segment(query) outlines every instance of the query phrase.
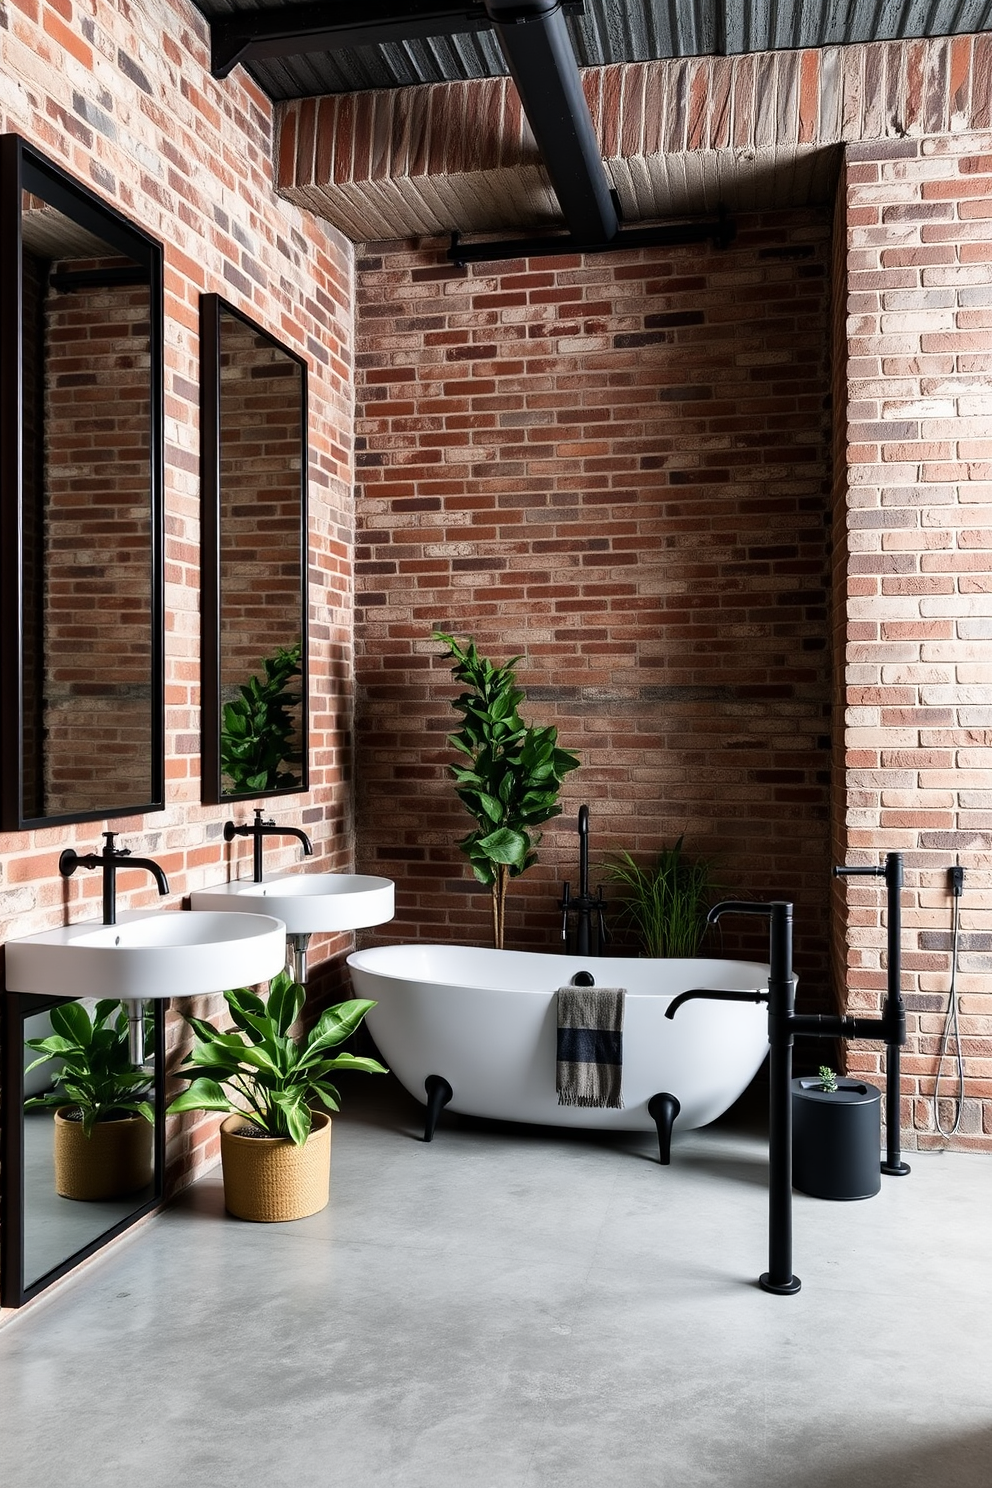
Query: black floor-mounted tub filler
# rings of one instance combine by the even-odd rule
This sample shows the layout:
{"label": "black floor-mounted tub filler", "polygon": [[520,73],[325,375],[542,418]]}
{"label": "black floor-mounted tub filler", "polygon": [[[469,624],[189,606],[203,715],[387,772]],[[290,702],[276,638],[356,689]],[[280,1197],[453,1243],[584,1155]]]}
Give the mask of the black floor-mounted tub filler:
{"label": "black floor-mounted tub filler", "polygon": [[901,992],[901,928],[900,897],[903,881],[902,854],[889,853],[883,867],[834,868],[834,876],[870,876],[884,878],[887,887],[888,921],[887,994],[881,1018],[796,1014],[792,954],[793,904],[787,901],[759,902],[723,901],[712,908],[707,919],[711,925],[727,913],[757,916],[769,919],[770,941],[768,993],[694,988],[674,998],[665,1015],[673,1018],[682,1004],[692,999],[768,1002],[769,1090],[769,1265],[758,1281],[765,1291],[788,1296],[799,1291],[802,1283],[792,1270],[792,1052],[795,1034],[831,1038],[884,1040],[888,1049],[886,1078],[887,1156],[880,1169],[887,1175],[902,1176],[910,1171],[900,1157],[899,1051],[906,1038],[906,1017]]}

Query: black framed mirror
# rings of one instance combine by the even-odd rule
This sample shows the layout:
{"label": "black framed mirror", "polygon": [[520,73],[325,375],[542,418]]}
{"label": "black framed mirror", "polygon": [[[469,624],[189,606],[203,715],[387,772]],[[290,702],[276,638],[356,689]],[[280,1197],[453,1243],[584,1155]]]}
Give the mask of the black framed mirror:
{"label": "black framed mirror", "polygon": [[102,1016],[104,1027],[117,1029],[121,1042],[121,1062],[127,1059],[126,1013],[121,1018],[121,1005],[97,1004],[91,999],[71,1000],[8,992],[5,997],[3,1082],[0,1115],[3,1141],[0,1198],[0,1300],[5,1307],[18,1307],[46,1288],[158,1205],[163,1198],[165,1162],[165,1027],[163,999],[144,1005],[147,1088],[131,1093],[136,1098],[144,1096],[153,1109],[152,1124],[142,1116],[96,1124],[87,1138],[79,1121],[67,1117],[73,1103],[54,1078],[60,1061],[48,1058],[31,1070],[40,1053],[29,1045],[52,1035],[52,1010],[70,1002],[83,1009],[90,1024]]}
{"label": "black framed mirror", "polygon": [[13,134],[0,138],[0,626],[0,792],[4,829],[110,818],[164,808],[163,518],[163,325],[162,248],[157,242]]}
{"label": "black framed mirror", "polygon": [[217,295],[201,295],[201,460],[203,505],[202,616],[203,632],[202,799],[206,803],[297,793],[308,788],[307,629],[307,370],[305,360]]}

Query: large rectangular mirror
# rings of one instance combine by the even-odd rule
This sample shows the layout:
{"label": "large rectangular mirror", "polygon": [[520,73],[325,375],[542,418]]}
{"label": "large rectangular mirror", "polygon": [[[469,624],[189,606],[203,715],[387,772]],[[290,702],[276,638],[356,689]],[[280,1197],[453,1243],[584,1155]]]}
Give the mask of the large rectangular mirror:
{"label": "large rectangular mirror", "polygon": [[[145,1006],[145,1063],[139,1074],[130,1070],[126,1009],[120,1003],[57,999],[8,992],[5,997],[4,1058],[2,1101],[2,1203],[0,1209],[0,1275],[3,1306],[19,1307],[152,1209],[162,1199],[164,1168],[164,1004],[161,999]],[[59,1077],[62,1062],[41,1047],[54,1035],[63,1040],[67,1030],[79,1044],[73,1055],[82,1075]],[[66,1084],[103,1113],[87,1136],[82,1125],[82,1109],[62,1087]],[[95,1030],[94,1042],[113,1034],[112,1050],[86,1060],[87,1028]],[[153,1121],[105,1105],[116,1100],[149,1105]],[[70,1030],[63,1029],[56,1009],[76,1008]]]}
{"label": "large rectangular mirror", "polygon": [[2,535],[0,667],[3,826],[8,830],[156,811],[164,805],[162,497],[162,251],[160,245],[17,137],[4,135],[0,142],[0,528]]}
{"label": "large rectangular mirror", "polygon": [[307,386],[305,361],[217,295],[201,296],[201,434],[203,513],[203,614],[202,795],[205,803],[292,793],[307,789]]}

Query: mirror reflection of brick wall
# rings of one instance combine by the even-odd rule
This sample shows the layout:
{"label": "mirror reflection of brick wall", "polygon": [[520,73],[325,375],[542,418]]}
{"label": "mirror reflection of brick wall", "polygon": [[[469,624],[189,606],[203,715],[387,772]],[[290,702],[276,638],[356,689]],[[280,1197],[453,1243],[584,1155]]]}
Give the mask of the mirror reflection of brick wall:
{"label": "mirror reflection of brick wall", "polygon": [[297,362],[234,315],[222,311],[220,345],[220,425],[221,701],[228,702],[252,675],[263,676],[263,660],[300,641],[301,592],[301,371]]}
{"label": "mirror reflection of brick wall", "polygon": [[116,799],[140,802],[147,798],[152,741],[149,684],[152,631],[150,580],[150,421],[149,288],[140,284],[59,285],[59,270],[92,271],[115,264],[76,261],[56,266],[44,300],[43,508],[44,594],[43,806],[46,814],[98,810],[106,799],[106,780],[114,779]]}

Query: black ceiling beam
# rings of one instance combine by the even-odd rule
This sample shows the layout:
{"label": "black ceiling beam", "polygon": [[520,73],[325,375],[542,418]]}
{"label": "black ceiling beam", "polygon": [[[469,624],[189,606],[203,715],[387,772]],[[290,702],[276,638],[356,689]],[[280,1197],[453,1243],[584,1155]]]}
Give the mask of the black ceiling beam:
{"label": "black ceiling beam", "polygon": [[585,96],[561,4],[556,0],[485,0],[485,7],[501,47],[544,164],[571,234],[577,239],[593,243],[608,243],[619,230],[619,217]]}
{"label": "black ceiling beam", "polygon": [[[278,57],[326,52],[492,29],[482,0],[331,0],[327,2],[268,7],[211,18],[211,72],[215,78],[226,78],[236,65]],[[564,0],[565,11],[582,13],[584,0]]]}
{"label": "black ceiling beam", "polygon": [[460,268],[470,263],[576,254],[611,252],[642,248],[711,242],[717,248],[726,248],[735,236],[735,224],[721,211],[718,218],[640,227],[621,228],[610,241],[584,241],[573,234],[553,234],[529,238],[510,238],[487,241],[464,242],[457,233],[453,233],[446,257]]}
{"label": "black ceiling beam", "polygon": [[211,19],[211,69],[214,77],[225,78],[238,63],[312,52],[324,52],[432,36],[461,34],[490,27],[481,0],[398,0],[333,0],[329,3],[310,3],[248,11]]}

